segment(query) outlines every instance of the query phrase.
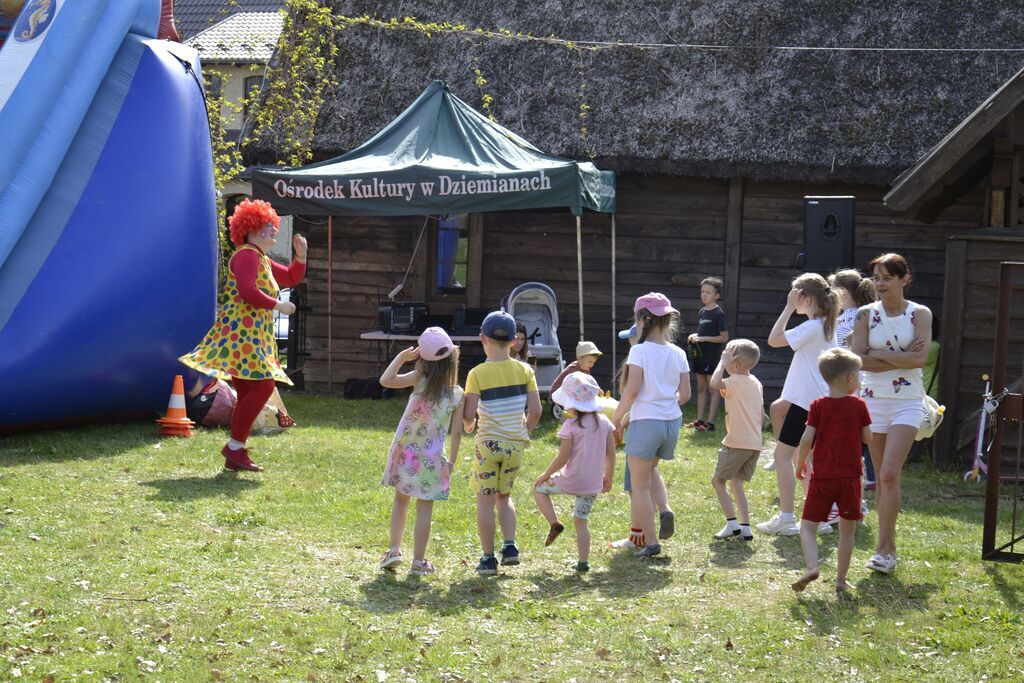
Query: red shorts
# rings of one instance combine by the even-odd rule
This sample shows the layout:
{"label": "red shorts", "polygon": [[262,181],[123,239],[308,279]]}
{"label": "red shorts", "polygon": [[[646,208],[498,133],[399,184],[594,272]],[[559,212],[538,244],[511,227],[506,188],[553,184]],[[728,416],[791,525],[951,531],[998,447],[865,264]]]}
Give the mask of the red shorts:
{"label": "red shorts", "polygon": [[819,480],[812,477],[807,493],[802,513],[802,519],[819,523],[827,521],[833,505],[837,504],[840,518],[848,520],[857,521],[862,519],[861,504],[861,477],[855,477]]}

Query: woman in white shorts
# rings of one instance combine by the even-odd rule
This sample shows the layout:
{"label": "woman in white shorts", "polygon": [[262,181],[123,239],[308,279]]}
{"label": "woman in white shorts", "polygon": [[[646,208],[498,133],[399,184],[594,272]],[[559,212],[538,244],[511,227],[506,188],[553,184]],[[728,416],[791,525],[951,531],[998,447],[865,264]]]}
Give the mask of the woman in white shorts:
{"label": "woman in white shorts", "polygon": [[870,569],[890,574],[897,566],[895,535],[896,520],[901,506],[901,471],[921,423],[924,391],[922,373],[931,339],[932,314],[928,308],[905,299],[904,291],[910,280],[910,270],[905,258],[889,252],[878,257],[868,265],[880,301],[859,309],[853,331],[848,340],[850,348],[863,360],[862,395],[870,411],[872,438],[870,453],[877,479],[876,504],[879,518],[876,551],[867,564]]}

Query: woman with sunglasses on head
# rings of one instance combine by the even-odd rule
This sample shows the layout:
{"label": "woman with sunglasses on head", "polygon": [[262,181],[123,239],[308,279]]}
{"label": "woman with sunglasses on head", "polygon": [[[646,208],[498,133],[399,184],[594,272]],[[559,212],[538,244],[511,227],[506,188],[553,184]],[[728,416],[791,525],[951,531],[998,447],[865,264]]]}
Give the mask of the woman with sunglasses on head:
{"label": "woman with sunglasses on head", "polygon": [[229,221],[231,242],[238,247],[230,258],[224,284],[223,302],[213,326],[196,348],[180,358],[181,362],[197,371],[231,381],[239,397],[231,419],[231,437],[223,449],[226,470],[263,471],[251,459],[245,445],[254,422],[274,390],[276,381],[293,384],[280,365],[274,333],[273,311],[278,310],[287,315],[294,314],[295,304],[277,300],[281,288],[295,287],[305,274],[307,247],[306,239],[298,234],[293,237],[295,259],[288,267],[275,263],[266,254],[276,243],[280,218],[268,202],[243,200],[236,208]]}

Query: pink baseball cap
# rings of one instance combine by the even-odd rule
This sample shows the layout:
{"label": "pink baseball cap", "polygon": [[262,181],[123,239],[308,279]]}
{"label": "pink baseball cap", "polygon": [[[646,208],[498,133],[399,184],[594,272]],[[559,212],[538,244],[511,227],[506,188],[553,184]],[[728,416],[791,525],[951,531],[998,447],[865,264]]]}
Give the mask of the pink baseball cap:
{"label": "pink baseball cap", "polygon": [[454,348],[454,344],[448,334],[442,328],[434,326],[426,329],[418,338],[418,346],[420,353],[420,357],[428,361],[434,361],[442,359],[450,355]]}
{"label": "pink baseball cap", "polygon": [[651,292],[638,298],[635,303],[634,308],[634,313],[646,309],[656,316],[662,316],[674,313],[678,313],[678,310],[672,307],[670,300],[663,294],[655,292]]}

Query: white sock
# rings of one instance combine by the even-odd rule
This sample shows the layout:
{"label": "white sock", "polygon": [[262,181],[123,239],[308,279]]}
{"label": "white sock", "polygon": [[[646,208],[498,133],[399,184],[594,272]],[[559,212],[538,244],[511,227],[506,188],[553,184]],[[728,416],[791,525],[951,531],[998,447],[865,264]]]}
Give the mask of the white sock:
{"label": "white sock", "polygon": [[739,530],[740,527],[735,518],[730,518],[732,519],[727,519],[726,527],[731,531]]}
{"label": "white sock", "polygon": [[233,439],[229,439],[227,446],[231,450],[238,450],[244,448],[245,444],[243,442],[239,442]]}
{"label": "white sock", "polygon": [[785,521],[790,522],[795,521],[795,515],[792,511],[788,513],[780,511],[779,516],[781,521]]}

